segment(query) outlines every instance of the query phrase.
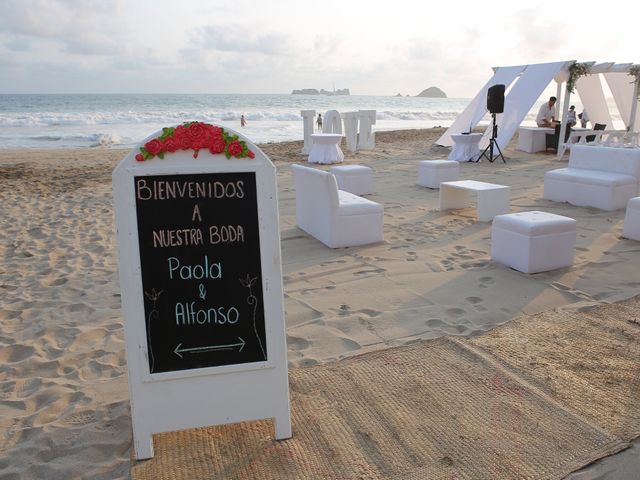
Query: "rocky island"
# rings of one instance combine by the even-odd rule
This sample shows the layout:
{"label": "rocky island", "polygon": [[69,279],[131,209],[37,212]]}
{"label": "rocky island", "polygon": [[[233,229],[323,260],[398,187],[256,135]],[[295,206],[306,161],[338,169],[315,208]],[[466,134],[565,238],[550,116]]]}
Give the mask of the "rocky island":
{"label": "rocky island", "polygon": [[319,90],[315,89],[307,89],[293,90],[291,94],[316,95],[350,95],[350,92],[348,88],[343,89],[338,89],[333,91],[329,91],[322,89]]}
{"label": "rocky island", "polygon": [[433,86],[426,89],[417,95],[417,97],[442,98],[447,98],[447,95],[442,90],[437,87]]}

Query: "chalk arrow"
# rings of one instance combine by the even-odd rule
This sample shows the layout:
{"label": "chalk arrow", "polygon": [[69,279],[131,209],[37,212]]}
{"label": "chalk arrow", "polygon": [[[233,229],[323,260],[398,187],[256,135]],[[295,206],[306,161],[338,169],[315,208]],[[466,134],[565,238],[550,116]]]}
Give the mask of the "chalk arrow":
{"label": "chalk arrow", "polygon": [[215,345],[198,347],[182,348],[182,343],[178,344],[174,350],[174,353],[181,358],[183,358],[182,353],[204,353],[213,351],[224,350],[230,350],[234,348],[239,347],[238,352],[242,351],[246,343],[241,337],[238,337],[239,342],[230,344],[222,345]]}

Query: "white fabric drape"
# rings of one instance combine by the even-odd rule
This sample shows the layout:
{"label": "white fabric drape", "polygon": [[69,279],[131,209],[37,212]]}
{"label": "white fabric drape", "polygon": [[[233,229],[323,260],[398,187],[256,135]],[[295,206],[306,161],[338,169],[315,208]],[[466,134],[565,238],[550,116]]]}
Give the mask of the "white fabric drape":
{"label": "white fabric drape", "polygon": [[520,66],[498,67],[494,75],[482,88],[476,96],[460,115],[456,119],[453,123],[436,142],[437,145],[446,146],[453,146],[453,141],[450,135],[469,131],[469,129],[475,127],[487,112],[486,103],[488,87],[498,84],[504,84],[507,89],[517,76],[524,70],[526,66],[522,65]]}
{"label": "white fabric drape", "polygon": [[611,116],[609,112],[599,76],[595,74],[580,77],[576,83],[576,88],[585,109],[586,109],[591,126],[592,127],[597,123],[606,125],[606,129],[610,130],[614,128]]}
{"label": "white fabric drape", "polygon": [[[634,88],[633,79],[628,73],[608,72],[604,76],[613,95],[618,109],[624,122],[625,128],[628,128],[630,124],[630,117],[632,108]],[[640,125],[640,107],[636,111],[636,119],[634,124],[636,128]]]}
{"label": "white fabric drape", "polygon": [[[564,66],[566,62],[558,62],[530,65],[523,72],[505,97],[505,104],[504,113],[497,115],[498,132],[497,143],[503,151],[517,130],[520,124],[547,86]],[[488,145],[491,134],[491,128],[489,128],[480,143],[481,149]]]}

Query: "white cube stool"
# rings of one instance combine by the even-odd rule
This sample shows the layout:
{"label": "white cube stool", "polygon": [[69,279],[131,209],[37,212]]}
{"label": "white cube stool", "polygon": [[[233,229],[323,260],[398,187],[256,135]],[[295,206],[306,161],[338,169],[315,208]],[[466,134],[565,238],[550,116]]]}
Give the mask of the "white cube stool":
{"label": "white cube stool", "polygon": [[624,222],[623,233],[623,237],[635,240],[640,240],[640,197],[635,197],[628,200]]}
{"label": "white cube stool", "polygon": [[358,195],[373,194],[373,182],[372,169],[368,167],[360,165],[345,165],[339,166],[331,167],[330,171],[336,178],[339,189],[345,191]]}
{"label": "white cube stool", "polygon": [[459,171],[459,162],[452,160],[427,160],[419,162],[418,181],[419,185],[435,189],[439,189],[441,182],[450,181],[454,181],[458,179]]}
{"label": "white cube stool", "polygon": [[571,218],[540,211],[530,211],[494,216],[491,234],[491,258],[501,263],[524,273],[537,273],[573,265],[576,236],[576,221]]}

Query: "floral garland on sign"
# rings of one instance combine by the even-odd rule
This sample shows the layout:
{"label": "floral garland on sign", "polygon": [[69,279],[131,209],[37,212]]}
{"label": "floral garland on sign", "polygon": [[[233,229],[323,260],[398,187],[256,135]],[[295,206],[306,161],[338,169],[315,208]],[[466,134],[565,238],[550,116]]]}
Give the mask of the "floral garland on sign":
{"label": "floral garland on sign", "polygon": [[580,77],[585,75],[590,74],[590,68],[588,64],[575,62],[569,67],[569,78],[567,81],[566,89],[571,93],[574,93],[575,86],[577,81]]}
{"label": "floral garland on sign", "polygon": [[255,158],[254,152],[249,149],[245,141],[239,139],[237,135],[229,135],[223,128],[206,123],[194,121],[185,123],[176,127],[166,127],[162,129],[162,134],[158,137],[146,142],[135,157],[136,160],[141,162],[157,157],[163,159],[166,153],[171,153],[181,150],[194,150],[193,157],[197,158],[200,149],[207,149],[213,154],[224,154],[228,160],[232,157],[239,158]]}

